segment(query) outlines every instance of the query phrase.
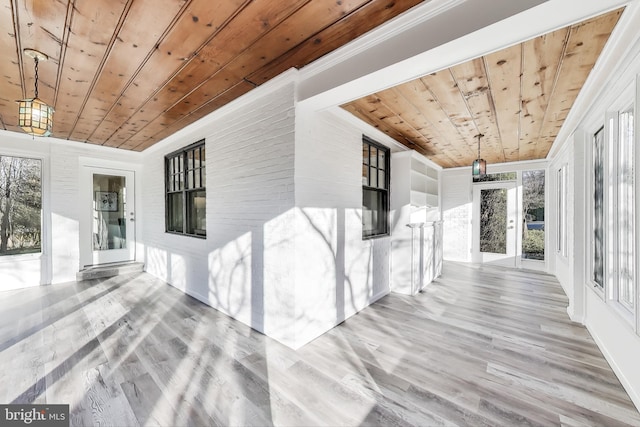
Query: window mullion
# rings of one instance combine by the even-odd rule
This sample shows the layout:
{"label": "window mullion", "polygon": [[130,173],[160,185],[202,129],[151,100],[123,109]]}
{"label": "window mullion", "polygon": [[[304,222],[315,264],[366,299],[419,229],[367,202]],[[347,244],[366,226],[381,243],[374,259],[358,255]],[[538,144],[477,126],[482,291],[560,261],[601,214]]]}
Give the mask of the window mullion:
{"label": "window mullion", "polygon": [[188,180],[188,173],[189,169],[188,160],[188,152],[186,151],[182,154],[183,158],[183,174],[184,183],[182,187],[182,193],[183,223],[182,225],[183,229],[183,233],[187,235],[187,226],[188,222],[187,215],[188,211],[187,206],[187,189],[189,181]]}

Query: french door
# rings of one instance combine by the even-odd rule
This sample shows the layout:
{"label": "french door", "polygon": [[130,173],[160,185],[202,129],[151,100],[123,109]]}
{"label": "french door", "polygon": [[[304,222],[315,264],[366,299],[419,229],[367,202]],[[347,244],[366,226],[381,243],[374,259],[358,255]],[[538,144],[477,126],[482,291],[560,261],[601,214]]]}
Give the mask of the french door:
{"label": "french door", "polygon": [[517,235],[519,228],[517,222],[517,188],[515,182],[494,182],[483,184],[475,184],[473,190],[473,205],[474,213],[473,234],[474,232],[472,257],[474,262],[485,263],[515,267],[517,260]]}

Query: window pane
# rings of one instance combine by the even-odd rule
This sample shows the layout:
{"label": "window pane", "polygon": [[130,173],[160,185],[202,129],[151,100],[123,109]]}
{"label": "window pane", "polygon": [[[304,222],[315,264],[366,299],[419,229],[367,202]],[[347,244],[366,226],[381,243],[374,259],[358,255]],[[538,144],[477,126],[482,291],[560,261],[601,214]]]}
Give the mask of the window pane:
{"label": "window pane", "polygon": [[186,189],[190,189],[194,188],[194,170],[191,169],[187,171],[187,173],[188,181],[186,185]]}
{"label": "window pane", "polygon": [[618,157],[618,215],[619,255],[618,259],[619,279],[619,299],[621,303],[632,309],[634,305],[634,276],[635,272],[634,263],[635,228],[634,211],[634,162],[633,111],[628,111],[621,114],[619,118],[619,132],[620,130]]}
{"label": "window pane", "polygon": [[126,248],[127,244],[126,235],[127,237],[126,208],[125,204],[126,198],[126,180],[124,176],[113,175],[93,174],[93,193],[94,197],[93,202],[94,206],[93,213],[92,236],[93,250],[99,251],[103,251]]}
{"label": "window pane", "polygon": [[604,284],[604,206],[604,127],[594,135],[593,156],[593,163],[594,177],[593,186],[594,190],[593,197],[594,202],[593,223],[593,276],[592,278],[596,285],[602,288]]}
{"label": "window pane", "polygon": [[389,167],[388,163],[389,150],[385,148],[378,148],[374,142],[363,136],[362,184],[363,186],[363,206],[362,210],[363,234],[363,238],[388,234],[388,205],[389,195],[387,186],[388,172]]}
{"label": "window pane", "polygon": [[363,224],[363,236],[372,236],[386,233],[386,223],[387,219],[386,210],[386,192],[366,189],[363,189],[363,216],[362,220]]}
{"label": "window pane", "polygon": [[[544,260],[545,232],[545,170],[537,170],[535,171],[524,171],[522,175],[524,224],[523,230],[522,257],[526,259]],[[562,208],[558,206],[559,211]]]}
{"label": "window pane", "polygon": [[378,188],[384,189],[386,188],[385,171],[381,170],[379,170],[378,173]]}
{"label": "window pane", "polygon": [[183,232],[183,193],[174,193],[167,195],[167,231],[179,232]]}
{"label": "window pane", "polygon": [[206,235],[206,212],[205,208],[206,204],[206,191],[192,191],[187,193],[188,223],[187,233],[204,236]]}
{"label": "window pane", "polygon": [[4,156],[0,156],[0,256],[30,253],[36,253],[41,251],[41,209],[42,205],[41,182],[41,161],[37,159]]}
{"label": "window pane", "polygon": [[480,176],[473,176],[473,182],[483,182],[506,181],[511,181],[517,179],[517,172],[506,172],[502,173],[487,174]]}
{"label": "window pane", "polygon": [[480,251],[486,253],[507,254],[507,241],[506,237],[507,227],[507,189],[481,189],[480,238]]}
{"label": "window pane", "polygon": [[377,159],[377,155],[378,151],[376,147],[372,146],[370,146],[370,165],[373,167],[377,167],[378,164]]}

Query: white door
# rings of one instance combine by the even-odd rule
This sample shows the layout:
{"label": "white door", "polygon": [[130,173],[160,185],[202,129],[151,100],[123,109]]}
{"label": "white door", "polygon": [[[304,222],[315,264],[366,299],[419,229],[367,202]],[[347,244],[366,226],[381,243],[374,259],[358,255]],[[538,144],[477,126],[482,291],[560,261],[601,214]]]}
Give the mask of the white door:
{"label": "white door", "polygon": [[135,183],[133,171],[87,167],[85,173],[88,182],[84,185],[90,189],[88,210],[85,217],[86,223],[84,235],[86,252],[82,257],[83,266],[130,261],[135,260]]}
{"label": "white door", "polygon": [[519,228],[517,222],[517,188],[515,182],[498,182],[494,183],[478,184],[474,185],[473,196],[474,221],[473,226],[474,237],[473,242],[473,262],[486,263],[515,267],[517,259],[517,232]]}

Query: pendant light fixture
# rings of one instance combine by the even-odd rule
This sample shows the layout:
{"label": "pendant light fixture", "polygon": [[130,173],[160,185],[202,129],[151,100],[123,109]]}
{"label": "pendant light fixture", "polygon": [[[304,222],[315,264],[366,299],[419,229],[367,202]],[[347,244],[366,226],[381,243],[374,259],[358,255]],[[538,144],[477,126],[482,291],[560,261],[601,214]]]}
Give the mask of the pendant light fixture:
{"label": "pendant light fixture", "polygon": [[29,98],[17,101],[19,104],[19,110],[18,125],[27,133],[33,136],[50,136],[52,132],[52,120],[54,109],[43,101],[38,98],[38,63],[48,59],[47,55],[32,49],[25,49],[24,54],[29,57],[34,59],[35,65],[35,91],[34,98]]}
{"label": "pendant light fixture", "polygon": [[479,134],[477,135],[478,141],[478,158],[473,162],[472,167],[472,174],[473,178],[480,178],[486,176],[486,161],[480,157],[480,139],[485,135]]}

